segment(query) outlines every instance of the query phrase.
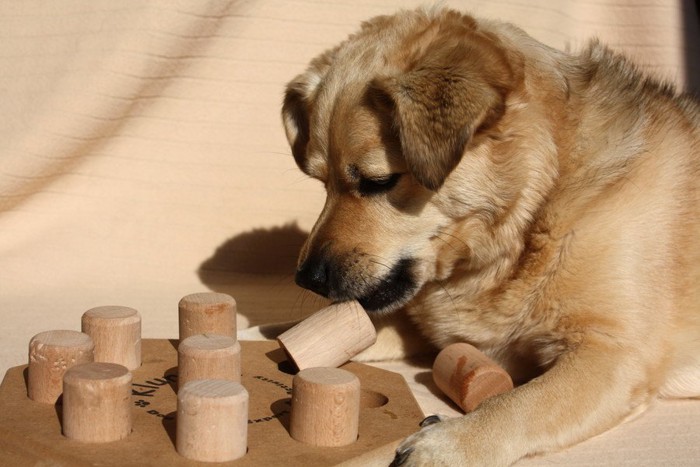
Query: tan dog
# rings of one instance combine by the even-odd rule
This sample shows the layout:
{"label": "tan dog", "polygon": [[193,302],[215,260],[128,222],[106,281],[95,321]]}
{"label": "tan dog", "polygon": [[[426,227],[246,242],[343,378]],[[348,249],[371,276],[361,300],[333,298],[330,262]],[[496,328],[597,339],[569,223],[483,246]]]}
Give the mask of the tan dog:
{"label": "tan dog", "polygon": [[431,424],[406,440],[397,451],[396,465],[509,465],[524,456],[559,449],[595,435],[644,410],[656,396],[689,397],[700,395],[700,110],[697,102],[642,76],[625,59],[595,42],[577,56],[545,47],[512,25],[476,20],[450,10],[405,12],[369,21],[350,39],[312,61],[308,71],[289,83],[282,115],[295,160],[305,173],[325,183],[327,202],[301,253],[297,283],[333,300],[358,299],[371,314],[404,309],[428,342],[440,347],[458,341],[471,342],[500,362],[521,385],[510,392],[487,401],[466,416]]}

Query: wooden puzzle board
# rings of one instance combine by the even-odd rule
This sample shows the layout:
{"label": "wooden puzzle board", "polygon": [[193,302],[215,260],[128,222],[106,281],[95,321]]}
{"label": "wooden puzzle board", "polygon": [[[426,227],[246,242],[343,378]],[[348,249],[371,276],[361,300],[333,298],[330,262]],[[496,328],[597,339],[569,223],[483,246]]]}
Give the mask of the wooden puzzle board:
{"label": "wooden puzzle board", "polygon": [[[53,405],[34,402],[26,397],[26,365],[10,368],[0,387],[0,458],[9,465],[68,465],[72,466],[103,465],[107,466],[142,465],[180,466],[213,464],[190,461],[178,455],[175,449],[175,426],[177,374],[177,340],[145,339],[143,343],[143,365],[132,373],[133,431],[126,439],[115,442],[99,444],[83,443],[68,439],[61,434],[60,403]],[[330,448],[305,445],[291,438],[288,432],[290,407],[289,402],[293,375],[286,371],[287,359],[274,341],[242,341],[242,383],[250,394],[248,434],[248,454],[239,460],[217,465],[252,466],[283,464],[293,466],[334,465],[395,442],[416,431],[423,416],[402,375],[352,362],[341,367],[358,375],[363,387],[358,441],[349,446]]]}

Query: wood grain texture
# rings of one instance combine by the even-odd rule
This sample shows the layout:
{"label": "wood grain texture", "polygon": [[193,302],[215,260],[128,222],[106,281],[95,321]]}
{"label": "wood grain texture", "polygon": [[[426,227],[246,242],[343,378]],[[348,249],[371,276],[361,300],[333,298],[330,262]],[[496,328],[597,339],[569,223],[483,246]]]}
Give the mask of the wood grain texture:
{"label": "wood grain texture", "polygon": [[190,381],[201,379],[216,379],[229,380],[237,382],[241,382],[241,346],[234,337],[211,334],[202,334],[188,337],[179,343],[178,350],[178,384],[180,388]]}
{"label": "wood grain texture", "polygon": [[465,343],[456,343],[446,347],[438,354],[433,365],[433,379],[436,385],[451,399],[466,412],[472,411],[484,400],[512,389],[513,385],[511,378],[506,371],[472,345]]}
{"label": "wood grain texture", "polygon": [[29,342],[29,363],[27,379],[27,393],[29,398],[35,401],[54,404],[63,391],[63,376],[68,369],[76,365],[94,361],[94,345],[92,339],[86,334],[70,330],[54,330],[40,333],[34,336]]}
{"label": "wood grain texture", "polygon": [[225,462],[237,459],[245,455],[247,446],[248,404],[249,399],[248,392],[241,384],[233,381],[212,379],[191,381],[181,387],[178,394],[176,450],[179,454],[189,459],[208,462]]}
{"label": "wood grain texture", "polygon": [[293,378],[292,405],[290,424],[290,435],[296,440],[316,446],[343,446],[356,442],[358,435],[360,404],[360,382],[357,376],[343,369],[335,368],[316,367],[302,370]]}
{"label": "wood grain texture", "polygon": [[374,326],[364,310],[357,302],[341,302],[327,307],[319,311],[277,337],[278,342],[296,366],[301,370],[313,367],[336,367],[346,362],[376,341],[376,332]]}
{"label": "wood grain texture", "polygon": [[125,366],[113,363],[93,362],[75,366],[68,370],[64,376],[63,389],[63,432],[66,437],[78,441],[92,443],[103,443],[121,440],[129,435],[132,429],[132,410],[131,391],[132,375]]}
{"label": "wood grain texture", "polygon": [[179,314],[179,335],[181,340],[194,335],[209,333],[236,337],[236,302],[230,295],[219,293],[208,292],[187,295],[181,299],[178,306]]}
{"label": "wood grain texture", "polygon": [[132,308],[121,306],[101,306],[86,311],[81,317],[81,330],[92,338],[95,345],[95,362],[109,362],[122,365],[131,371],[141,366],[141,317],[139,312]]}

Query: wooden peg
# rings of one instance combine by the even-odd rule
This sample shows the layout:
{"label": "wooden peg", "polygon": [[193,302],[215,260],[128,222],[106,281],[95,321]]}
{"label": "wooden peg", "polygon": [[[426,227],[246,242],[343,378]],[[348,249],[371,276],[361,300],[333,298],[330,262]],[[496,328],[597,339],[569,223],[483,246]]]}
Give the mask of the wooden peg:
{"label": "wooden peg", "polygon": [[195,293],[183,297],[179,303],[179,339],[183,340],[193,335],[204,334],[215,334],[236,337],[236,302],[230,295],[219,293]]}
{"label": "wooden peg", "polygon": [[120,364],[133,371],[141,366],[141,317],[138,311],[132,308],[120,306],[103,306],[88,310],[82,316],[81,323],[83,332],[91,336],[95,345],[95,362],[108,362]]}
{"label": "wooden peg", "polygon": [[292,362],[301,370],[313,367],[338,367],[356,355],[376,342],[376,332],[374,326],[364,309],[355,301],[332,304],[317,312],[277,337],[278,342]]}
{"label": "wooden peg", "polygon": [[201,379],[220,379],[241,382],[241,346],[234,337],[210,334],[202,334],[188,337],[179,343],[178,350],[178,384],[180,388],[190,381]]}
{"label": "wooden peg", "polygon": [[435,383],[443,392],[466,412],[472,411],[484,400],[512,389],[513,385],[511,378],[508,373],[489,358],[473,346],[466,343],[456,343],[448,346],[439,353],[433,365],[433,378]]}
{"label": "wooden peg", "polygon": [[63,377],[67,369],[78,364],[92,362],[94,358],[94,345],[92,339],[87,334],[70,330],[55,330],[40,333],[34,336],[29,342],[29,359],[27,385],[27,393],[29,398],[35,401],[54,404],[63,391]]}
{"label": "wooden peg", "polygon": [[289,426],[289,434],[298,441],[316,446],[345,446],[357,440],[360,417],[360,381],[354,374],[340,368],[308,368],[297,373],[292,381],[292,410]]}
{"label": "wooden peg", "polygon": [[125,366],[113,363],[96,362],[74,366],[64,374],[63,413],[63,432],[66,437],[79,441],[95,443],[116,441],[127,437],[132,430],[131,395],[132,375]]}
{"label": "wooden peg", "polygon": [[226,380],[193,380],[183,385],[178,392],[177,403],[176,449],[179,454],[191,460],[209,462],[229,462],[245,455],[247,449],[248,393],[240,383]]}

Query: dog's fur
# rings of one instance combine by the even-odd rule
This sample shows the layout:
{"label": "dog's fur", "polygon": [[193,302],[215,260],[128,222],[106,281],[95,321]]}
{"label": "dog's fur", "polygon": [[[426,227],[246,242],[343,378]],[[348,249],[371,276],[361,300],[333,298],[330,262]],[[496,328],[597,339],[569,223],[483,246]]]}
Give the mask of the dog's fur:
{"label": "dog's fur", "polygon": [[372,315],[403,309],[429,342],[440,348],[457,341],[471,342],[503,365],[520,385],[512,391],[483,402],[473,413],[427,426],[400,445],[396,462],[408,465],[507,465],[526,455],[558,449],[593,436],[644,410],[656,396],[689,397],[700,396],[700,110],[696,101],[641,75],[627,60],[595,41],[578,55],[565,54],[542,45],[512,25],[477,20],[450,10],[418,10],[372,19],[346,41],[312,61],[307,71],[289,83],[283,107],[283,120],[296,162],[305,173],[325,183],[327,202],[301,253],[296,282],[333,300],[358,299]]}

